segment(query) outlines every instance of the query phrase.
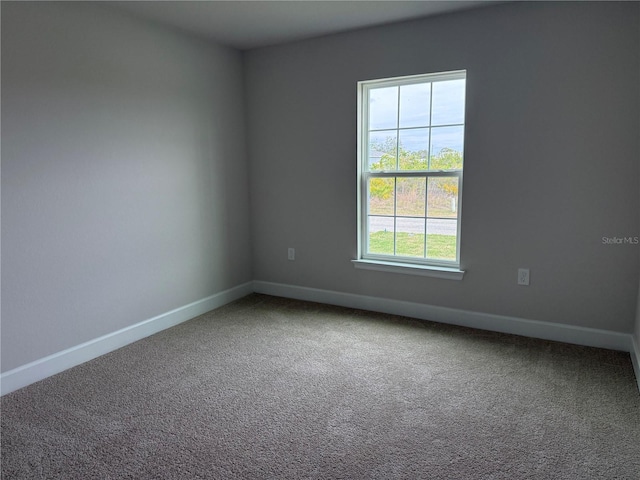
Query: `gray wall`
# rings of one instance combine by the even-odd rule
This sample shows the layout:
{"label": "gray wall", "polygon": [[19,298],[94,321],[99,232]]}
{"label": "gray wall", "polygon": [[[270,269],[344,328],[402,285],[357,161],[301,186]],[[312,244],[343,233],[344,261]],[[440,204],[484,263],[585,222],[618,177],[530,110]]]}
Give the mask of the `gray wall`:
{"label": "gray wall", "polygon": [[[639,235],[639,39],[640,7],[637,3],[537,2],[509,4],[251,51],[245,55],[247,86],[254,270],[254,279],[383,297],[623,332],[633,332],[638,291],[639,247],[631,245],[603,246],[602,237]],[[354,269],[350,261],[356,254],[356,82],[360,80],[467,68],[467,120],[461,256],[466,277],[460,282]],[[531,268],[531,286],[516,286],[517,267]],[[287,247],[297,248],[297,261],[287,261]]]}
{"label": "gray wall", "polygon": [[[640,290],[639,288],[637,303],[636,315],[635,324],[635,331],[634,329],[636,345],[640,347]],[[635,353],[640,357],[640,351],[639,351]]]}
{"label": "gray wall", "polygon": [[[2,372],[238,285],[252,278],[626,332],[633,331],[639,276],[638,246],[602,246],[602,236],[639,235],[639,22],[639,4],[549,3],[506,5],[247,52],[244,56],[234,50],[200,42],[87,3],[2,3]],[[462,261],[468,275],[460,282],[357,270],[350,265],[356,249],[355,93],[357,80],[464,68],[468,71],[468,125],[463,217]],[[531,287],[515,286],[516,268],[531,267]],[[250,165],[247,161],[243,110],[248,104]],[[285,260],[288,246],[298,249],[295,263]],[[640,313],[635,328],[640,342]]]}
{"label": "gray wall", "polygon": [[[634,335],[637,348],[640,348],[640,286],[639,286],[637,298],[636,315],[635,320]],[[640,360],[640,350],[636,350],[636,355]],[[638,379],[640,386],[640,375]],[[640,135],[638,140],[640,143]],[[636,372],[637,374],[640,372]],[[640,188],[639,191],[640,193]]]}
{"label": "gray wall", "polygon": [[[640,287],[639,285],[637,300],[636,315],[634,332],[635,336],[636,347],[640,348]],[[640,359],[640,350],[636,350],[636,354]],[[636,139],[640,144],[640,133]],[[639,49],[640,47],[640,38],[639,40]],[[640,377],[639,380],[639,386],[640,384]],[[640,188],[639,191],[640,194]],[[638,374],[638,372],[635,373]],[[639,160],[640,162],[640,157]]]}
{"label": "gray wall", "polygon": [[89,3],[2,3],[2,372],[211,295],[252,279],[245,143],[242,55],[237,51],[203,43],[115,14]]}

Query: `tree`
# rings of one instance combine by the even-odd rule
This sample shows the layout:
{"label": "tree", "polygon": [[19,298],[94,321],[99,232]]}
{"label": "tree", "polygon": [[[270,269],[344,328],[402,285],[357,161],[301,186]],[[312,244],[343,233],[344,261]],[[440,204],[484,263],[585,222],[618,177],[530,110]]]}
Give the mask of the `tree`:
{"label": "tree", "polygon": [[450,148],[444,147],[436,155],[431,156],[431,170],[457,170],[462,168],[463,161],[461,152]]}
{"label": "tree", "polygon": [[396,141],[394,137],[388,137],[383,141],[375,141],[370,144],[369,151],[376,154],[371,157],[380,159],[369,166],[372,171],[387,171],[396,169],[396,152],[398,160],[398,169],[411,171],[420,170],[458,170],[462,168],[463,160],[461,152],[447,147],[443,148],[437,153],[432,152],[429,163],[429,153],[427,150],[407,151],[402,144],[396,145]]}
{"label": "tree", "polygon": [[[427,150],[407,151],[401,143],[397,145],[395,137],[388,137],[383,141],[375,141],[370,144],[369,151],[375,155],[379,160],[370,165],[370,171],[391,171],[397,168],[402,171],[439,170],[458,170],[462,168],[463,160],[461,152],[445,147],[429,158]],[[370,195],[380,200],[387,200],[394,194],[394,183],[392,179],[382,178],[373,178],[370,182]],[[451,177],[441,177],[430,187],[430,195],[438,195],[439,192],[448,198],[457,197],[458,193],[458,179]],[[423,182],[410,182],[410,189],[404,188],[398,195],[402,194],[414,198],[424,198],[426,186]],[[396,167],[396,152],[398,164]]]}
{"label": "tree", "polygon": [[394,191],[394,186],[393,179],[381,178],[372,178],[370,182],[369,191],[371,196],[373,196],[382,200],[386,200],[390,198]]}

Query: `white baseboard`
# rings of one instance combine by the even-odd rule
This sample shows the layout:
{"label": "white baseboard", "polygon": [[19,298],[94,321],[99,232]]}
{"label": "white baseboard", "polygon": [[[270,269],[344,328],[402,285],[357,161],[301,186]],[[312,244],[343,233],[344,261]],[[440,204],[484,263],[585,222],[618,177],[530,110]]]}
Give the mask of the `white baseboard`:
{"label": "white baseboard", "polygon": [[260,281],[253,281],[235,287],[131,326],[0,374],[0,395],[6,394],[88,361],[188,320],[254,292],[259,293],[398,315],[456,325],[575,344],[630,352],[640,390],[640,349],[632,335],[609,331],[470,311],[348,293]]}
{"label": "white baseboard", "polygon": [[631,352],[633,348],[633,335],[604,330],[525,319],[415,303],[361,295],[260,281],[254,281],[254,291],[259,293],[360,309],[399,315],[442,323],[531,337],[574,344]]}
{"label": "white baseboard", "polygon": [[640,346],[637,342],[635,338],[632,338],[632,349],[630,353],[633,365],[637,383],[640,392]]}
{"label": "white baseboard", "polygon": [[117,331],[32,362],[1,374],[0,379],[0,395],[6,394],[110,352],[146,337],[181,323],[247,295],[253,292],[253,282],[248,282],[221,292]]}

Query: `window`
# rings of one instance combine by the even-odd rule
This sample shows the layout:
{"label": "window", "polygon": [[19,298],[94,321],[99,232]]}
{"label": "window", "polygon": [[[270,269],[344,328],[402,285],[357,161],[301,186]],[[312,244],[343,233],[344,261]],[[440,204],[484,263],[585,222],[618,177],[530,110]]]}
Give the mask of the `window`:
{"label": "window", "polygon": [[451,72],[359,82],[358,86],[359,102],[358,127],[359,141],[359,258],[355,263],[419,267],[423,269],[459,271],[460,257],[460,211],[462,187],[464,140],[466,71]]}

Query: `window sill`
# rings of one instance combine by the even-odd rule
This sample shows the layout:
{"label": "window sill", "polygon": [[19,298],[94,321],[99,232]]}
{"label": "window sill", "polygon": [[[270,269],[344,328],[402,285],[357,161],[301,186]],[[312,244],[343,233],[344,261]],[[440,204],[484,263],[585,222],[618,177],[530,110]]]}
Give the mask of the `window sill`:
{"label": "window sill", "polygon": [[421,265],[402,263],[388,262],[376,260],[368,260],[360,259],[358,260],[351,260],[355,268],[380,271],[414,275],[425,276],[459,281],[463,279],[465,271],[456,268]]}

